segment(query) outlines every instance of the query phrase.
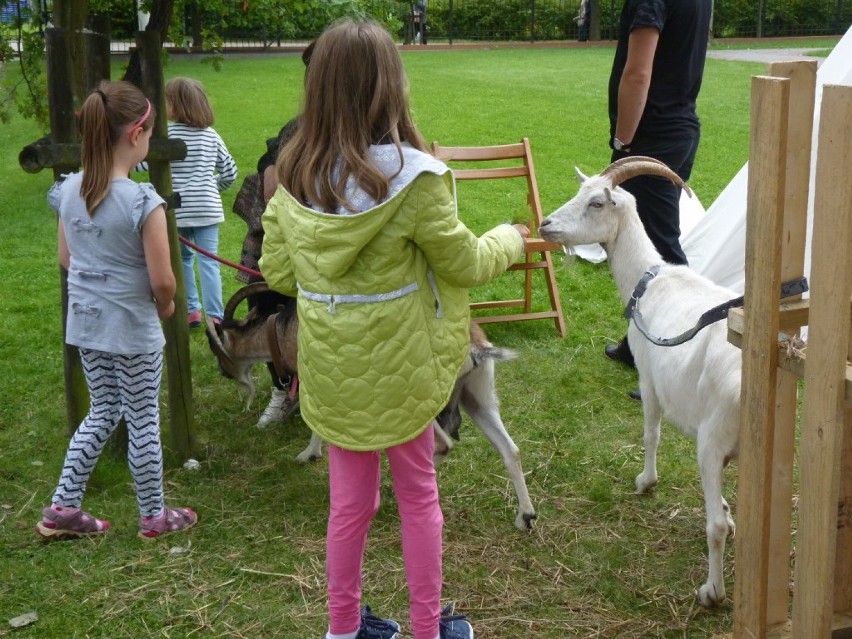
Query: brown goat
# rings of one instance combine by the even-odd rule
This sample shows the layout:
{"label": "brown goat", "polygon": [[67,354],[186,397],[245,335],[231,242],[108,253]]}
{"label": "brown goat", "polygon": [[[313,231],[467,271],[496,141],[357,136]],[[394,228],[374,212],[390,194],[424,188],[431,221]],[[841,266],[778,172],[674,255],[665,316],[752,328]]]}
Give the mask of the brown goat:
{"label": "brown goat", "polygon": [[[218,359],[221,372],[226,376],[234,379],[248,391],[247,410],[255,394],[251,371],[254,363],[273,361],[280,376],[297,374],[297,349],[296,340],[298,328],[295,300],[269,290],[264,281],[241,288],[227,303],[222,324],[216,324],[208,319],[206,329],[211,349]],[[494,347],[477,324],[471,323],[470,352],[460,372],[449,402],[436,419],[435,435],[436,439],[434,460],[436,465],[446,459],[453,447],[453,440],[458,440],[462,408],[480,429],[500,455],[514,486],[519,504],[514,526],[521,530],[531,529],[537,516],[530,500],[521,464],[519,450],[506,430],[501,417],[495,387],[495,361],[511,359],[516,355],[510,350]],[[297,461],[304,462],[321,457],[322,440],[313,433],[308,447],[297,456]],[[233,315],[240,303],[249,298],[254,298],[255,304],[244,318],[235,321]]]}

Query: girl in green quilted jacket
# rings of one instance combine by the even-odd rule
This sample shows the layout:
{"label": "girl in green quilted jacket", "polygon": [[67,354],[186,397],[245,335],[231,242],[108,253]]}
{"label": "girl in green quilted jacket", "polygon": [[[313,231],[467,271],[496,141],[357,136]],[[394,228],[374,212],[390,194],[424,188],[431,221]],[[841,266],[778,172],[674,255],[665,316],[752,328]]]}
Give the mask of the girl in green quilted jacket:
{"label": "girl in green quilted jacket", "polygon": [[414,639],[472,639],[472,626],[449,605],[441,610],[443,520],[433,462],[433,421],[448,400],[469,347],[469,288],[489,282],[522,256],[526,227],[502,225],[477,238],[457,217],[454,179],[448,167],[431,156],[410,115],[407,80],[400,55],[389,34],[375,21],[346,19],[330,26],[317,41],[306,77],[304,104],[297,132],[279,154],[276,169],[280,185],[263,216],[265,235],[260,267],[271,288],[298,297],[300,400],[302,418],[329,444],[330,510],[327,533],[327,572],[330,622],[326,639],[393,638],[400,632],[398,623],[376,617],[361,602],[363,556],[370,522],[379,508],[380,451],[388,457],[401,520],[402,551],[410,598],[410,620]]}

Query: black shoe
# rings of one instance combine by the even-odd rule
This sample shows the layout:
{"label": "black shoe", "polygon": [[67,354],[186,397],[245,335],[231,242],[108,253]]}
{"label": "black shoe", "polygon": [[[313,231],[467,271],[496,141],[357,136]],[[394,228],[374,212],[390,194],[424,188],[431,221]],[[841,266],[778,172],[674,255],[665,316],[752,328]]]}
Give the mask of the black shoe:
{"label": "black shoe", "polygon": [[635,365],[633,356],[626,338],[623,338],[617,345],[613,344],[605,346],[605,355],[609,358],[630,367],[635,368]]}
{"label": "black shoe", "polygon": [[630,398],[641,402],[642,398],[640,390],[636,389],[638,390],[631,390],[628,394]]}

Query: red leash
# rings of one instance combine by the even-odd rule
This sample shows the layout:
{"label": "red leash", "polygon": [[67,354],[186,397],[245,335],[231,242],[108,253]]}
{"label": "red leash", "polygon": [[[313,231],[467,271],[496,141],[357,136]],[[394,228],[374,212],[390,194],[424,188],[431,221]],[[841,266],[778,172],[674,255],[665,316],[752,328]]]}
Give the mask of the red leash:
{"label": "red leash", "polygon": [[196,245],[183,236],[179,236],[179,241],[187,246],[204,255],[221,263],[251,275],[262,278],[263,277],[261,272],[230,261],[208,251]]}

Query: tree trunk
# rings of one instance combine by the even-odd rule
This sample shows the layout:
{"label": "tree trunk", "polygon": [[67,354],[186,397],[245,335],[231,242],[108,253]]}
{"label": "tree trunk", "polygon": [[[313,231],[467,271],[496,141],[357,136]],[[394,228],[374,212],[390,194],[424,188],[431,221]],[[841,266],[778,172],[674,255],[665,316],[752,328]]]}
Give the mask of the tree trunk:
{"label": "tree trunk", "polygon": [[[159,33],[161,42],[165,42],[171,21],[174,4],[174,0],[154,0],[152,5],[150,18],[146,27],[145,31],[155,31]],[[131,52],[127,68],[122,79],[129,81],[136,85],[141,87],[142,83],[141,65],[138,50],[134,48]]]}
{"label": "tree trunk", "polygon": [[[55,0],[53,7],[53,28],[46,31],[48,94],[49,113],[51,130],[50,141],[55,144],[77,143],[79,139],[74,113],[79,110],[85,97],[85,44],[81,36],[87,15],[87,3],[80,0]],[[88,411],[89,401],[88,392],[77,347],[65,343],[65,329],[68,306],[67,301],[67,271],[59,265],[63,336],[63,355],[66,414],[66,433],[72,435]],[[54,166],[54,179],[59,180],[61,175],[78,169],[79,165],[75,163]]]}
{"label": "tree trunk", "polygon": [[189,21],[188,30],[192,37],[192,46],[199,48],[203,46],[203,42],[201,18],[201,9],[197,0],[193,0],[186,7],[189,13]]}
{"label": "tree trunk", "polygon": [[601,0],[590,0],[590,13],[589,36],[589,40],[594,41],[601,41]]}

